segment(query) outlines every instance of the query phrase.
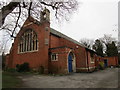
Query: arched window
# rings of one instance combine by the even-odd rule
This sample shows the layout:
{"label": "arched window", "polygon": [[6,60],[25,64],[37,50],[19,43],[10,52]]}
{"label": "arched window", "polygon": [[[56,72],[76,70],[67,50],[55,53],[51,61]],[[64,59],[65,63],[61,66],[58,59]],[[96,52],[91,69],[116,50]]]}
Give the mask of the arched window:
{"label": "arched window", "polygon": [[31,29],[27,29],[21,36],[19,40],[19,47],[18,45],[19,49],[19,52],[25,52],[34,51],[38,50],[38,38],[36,33]]}

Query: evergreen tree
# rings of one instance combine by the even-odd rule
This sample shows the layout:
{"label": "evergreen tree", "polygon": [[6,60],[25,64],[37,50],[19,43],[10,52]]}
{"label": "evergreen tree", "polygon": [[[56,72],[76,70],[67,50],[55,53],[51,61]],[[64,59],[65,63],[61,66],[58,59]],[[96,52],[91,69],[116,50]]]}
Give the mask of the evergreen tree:
{"label": "evergreen tree", "polygon": [[103,56],[103,46],[102,42],[98,39],[96,40],[95,41],[95,45],[94,43],[93,48],[99,55]]}
{"label": "evergreen tree", "polygon": [[106,52],[107,56],[117,56],[118,55],[118,51],[117,46],[116,46],[114,41],[111,42],[113,43],[110,43],[106,44]]}

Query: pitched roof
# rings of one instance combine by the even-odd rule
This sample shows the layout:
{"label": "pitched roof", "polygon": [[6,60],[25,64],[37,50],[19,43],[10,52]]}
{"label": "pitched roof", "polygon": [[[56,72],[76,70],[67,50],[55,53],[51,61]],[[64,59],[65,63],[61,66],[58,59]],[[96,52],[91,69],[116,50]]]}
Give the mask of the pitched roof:
{"label": "pitched roof", "polygon": [[[77,41],[67,36],[68,36],[52,28],[50,28],[50,33],[68,40],[76,44],[80,45],[81,46],[85,48],[88,48],[82,44]],[[34,22],[35,23],[39,25],[40,24],[40,21],[39,21],[30,16],[30,17],[27,18],[31,18],[31,20],[33,20]],[[34,20],[35,20],[35,21]]]}
{"label": "pitched roof", "polygon": [[[84,45],[77,41],[73,39],[62,33],[52,28],[50,28],[50,33],[56,36],[61,37],[70,41],[83,47],[90,50],[92,49],[90,49]],[[41,22],[37,20],[30,16],[31,19],[36,20],[33,22],[39,25],[40,23]],[[28,16],[28,18],[29,18],[29,17]],[[92,51],[93,51],[94,50],[92,50]]]}
{"label": "pitched roof", "polygon": [[57,36],[61,37],[70,41],[81,46],[85,48],[88,48],[86,47],[77,41],[71,38],[60,32],[52,28],[50,28],[50,33]]}
{"label": "pitched roof", "polygon": [[77,41],[73,39],[62,33],[52,28],[50,28],[50,33],[56,36],[61,37],[70,41],[83,47],[87,50],[91,52],[95,53],[100,56],[102,55],[100,55],[96,52],[90,49]]}

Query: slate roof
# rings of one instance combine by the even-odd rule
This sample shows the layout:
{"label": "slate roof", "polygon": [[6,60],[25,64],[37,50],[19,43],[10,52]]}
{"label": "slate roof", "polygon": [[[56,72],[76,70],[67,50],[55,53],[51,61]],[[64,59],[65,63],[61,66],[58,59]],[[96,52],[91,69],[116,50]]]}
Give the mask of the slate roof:
{"label": "slate roof", "polygon": [[77,41],[71,38],[60,32],[52,28],[50,28],[50,33],[56,36],[61,37],[72,42],[81,46],[85,48],[88,48],[86,47]]}
{"label": "slate roof", "polygon": [[[60,32],[52,28],[50,28],[50,33],[56,36],[61,37],[72,42],[81,46],[87,49],[92,50],[88,48],[82,44],[75,40]],[[41,21],[36,20],[32,17],[30,16],[31,19],[33,19],[34,23],[38,24],[39,26],[40,22]],[[34,20],[35,20],[36,21],[34,21]]]}
{"label": "slate roof", "polygon": [[[50,33],[56,36],[61,37],[70,41],[81,46],[85,48],[87,48],[87,47],[75,40],[60,32],[52,28],[50,28]],[[39,21],[34,19],[34,18],[30,16],[31,19],[33,19],[34,23],[38,24],[39,26],[40,22]],[[28,18],[29,18],[29,17],[28,16]],[[36,21],[34,21],[34,20],[35,20]]]}
{"label": "slate roof", "polygon": [[[94,51],[85,46],[77,41],[67,36],[68,36],[52,28],[50,28],[50,33],[56,36],[61,37],[67,40],[68,40],[83,47],[88,51],[90,51],[90,52],[96,53],[97,55],[101,56],[101,55],[99,55],[97,52]],[[52,49],[52,48],[51,49]],[[53,48],[54,49],[54,48]],[[103,57],[103,56],[102,56]]]}

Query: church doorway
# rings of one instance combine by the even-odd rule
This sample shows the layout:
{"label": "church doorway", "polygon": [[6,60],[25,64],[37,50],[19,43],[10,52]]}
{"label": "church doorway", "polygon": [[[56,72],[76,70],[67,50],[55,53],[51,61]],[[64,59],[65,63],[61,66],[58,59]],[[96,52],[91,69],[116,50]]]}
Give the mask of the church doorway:
{"label": "church doorway", "polygon": [[68,55],[68,72],[76,72],[76,64],[75,57],[74,53],[70,52]]}

